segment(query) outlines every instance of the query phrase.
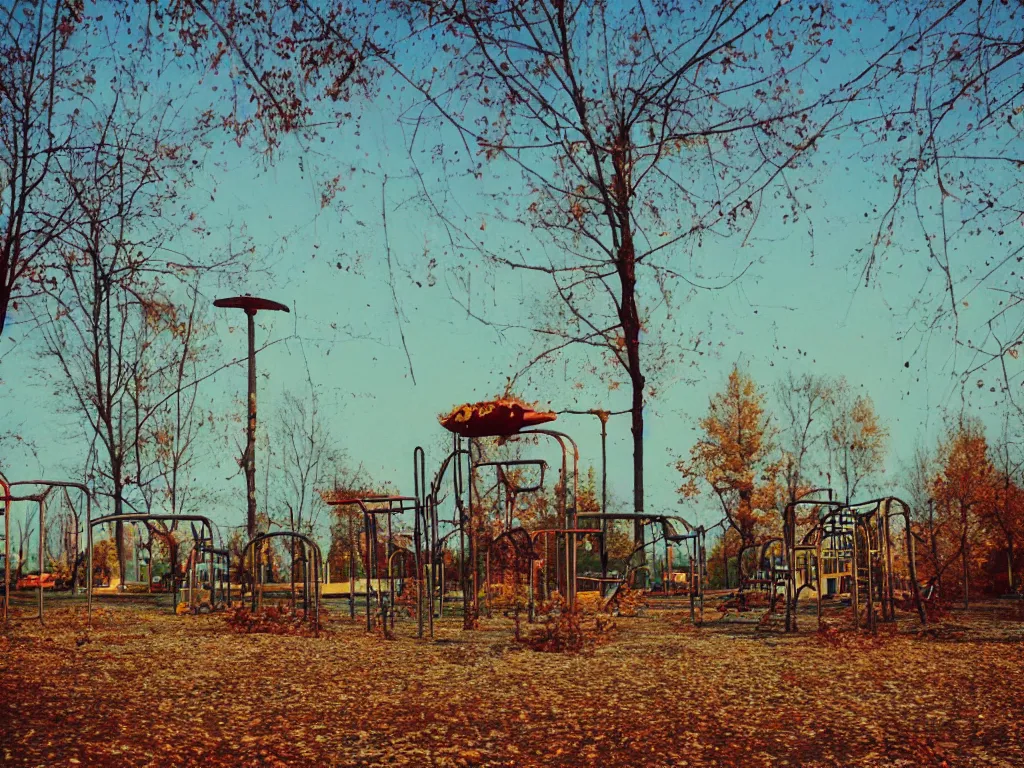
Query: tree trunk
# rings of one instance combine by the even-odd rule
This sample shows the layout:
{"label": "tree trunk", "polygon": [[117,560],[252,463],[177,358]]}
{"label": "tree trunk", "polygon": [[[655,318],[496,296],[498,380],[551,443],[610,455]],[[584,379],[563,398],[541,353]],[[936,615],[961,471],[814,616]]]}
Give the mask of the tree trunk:
{"label": "tree trunk", "polygon": [[73,597],[76,593],[78,582],[78,573],[83,561],[85,557],[85,552],[77,552],[73,560],[73,564],[71,570],[71,579],[70,588]]}
{"label": "tree trunk", "polygon": [[743,571],[742,558],[748,548],[746,542],[741,540],[737,554],[737,566],[738,586],[742,592],[743,586]]}
{"label": "tree trunk", "polygon": [[[124,522],[119,520],[115,522],[115,545],[121,585],[119,589],[124,590],[126,579],[126,556],[124,534]],[[114,483],[114,514],[123,514],[122,489],[119,476],[120,474],[119,469],[116,469]]]}
{"label": "tree trunk", "polygon": [[[618,273],[621,285],[621,306],[619,316],[622,328],[631,387],[631,429],[633,441],[633,478],[634,512],[639,519],[644,513],[644,460],[643,439],[644,419],[643,415],[645,379],[643,375],[640,353],[640,324],[636,298],[635,255],[629,223],[627,206],[625,218],[620,217],[623,241],[619,251]],[[639,567],[646,565],[646,552],[644,548],[644,527],[638,518],[634,523],[634,546],[639,548]],[[646,577],[641,577],[640,588],[646,587]]]}
{"label": "tree trunk", "polygon": [[1007,538],[1008,578],[1008,592],[1012,595],[1015,591],[1015,577],[1014,572],[1015,544],[1014,537],[1008,534]]}
{"label": "tree trunk", "polygon": [[725,589],[729,589],[731,583],[729,571],[729,555],[727,542],[723,536],[723,586]]}
{"label": "tree trunk", "polygon": [[[633,438],[633,462],[634,506],[635,514],[639,516],[644,513],[644,466],[643,443],[643,377],[639,376],[640,384],[634,383],[631,411],[631,427]],[[634,546],[643,547],[645,536],[645,529],[641,519],[636,519],[634,523]],[[640,567],[646,563],[646,550],[642,547],[639,551]],[[646,583],[646,578],[642,577],[640,588]]]}
{"label": "tree trunk", "polygon": [[930,546],[933,564],[935,584],[941,596],[942,590],[940,564],[939,559],[937,538],[934,523],[934,512],[932,503],[929,501],[929,524]]}
{"label": "tree trunk", "polygon": [[963,575],[963,601],[965,610],[969,608],[969,572],[968,567],[969,561],[966,528],[962,537],[962,544],[961,548]]}

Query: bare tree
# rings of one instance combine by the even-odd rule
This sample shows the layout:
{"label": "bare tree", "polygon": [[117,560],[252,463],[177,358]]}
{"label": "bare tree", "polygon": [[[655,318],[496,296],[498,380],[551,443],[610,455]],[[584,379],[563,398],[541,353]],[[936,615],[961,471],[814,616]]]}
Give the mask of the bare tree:
{"label": "bare tree", "polygon": [[859,488],[882,470],[887,449],[888,431],[879,421],[871,398],[866,395],[854,395],[845,380],[841,378],[835,382],[829,402],[828,415],[829,422],[826,443],[829,461],[828,479],[830,483],[840,484],[840,498],[847,503],[851,502]]}
{"label": "bare tree", "polygon": [[945,525],[943,519],[936,515],[934,500],[932,496],[932,483],[939,470],[936,455],[919,442],[915,447],[913,457],[903,468],[904,482],[912,509],[914,524],[914,534],[918,541],[925,545],[923,554],[926,559],[938,585],[941,589],[940,533]]}
{"label": "bare tree", "polygon": [[[131,472],[142,437],[134,427],[137,417],[132,408],[133,388],[140,387],[140,371],[148,365],[151,376],[159,366],[142,360],[151,354],[146,330],[159,306],[167,304],[165,281],[176,278],[182,270],[154,257],[168,235],[165,227],[153,226],[161,217],[161,204],[174,194],[175,171],[184,168],[186,149],[164,124],[170,109],[145,110],[139,83],[125,74],[124,89],[116,91],[110,103],[97,108],[88,138],[60,164],[62,179],[74,199],[73,226],[61,234],[53,260],[52,275],[47,284],[46,318],[40,318],[46,358],[57,366],[59,388],[68,399],[71,409],[84,420],[87,434],[96,444],[92,469],[112,501],[114,513],[122,513],[126,488],[133,480]],[[123,524],[116,525],[120,570],[125,574]]]}
{"label": "bare tree", "polygon": [[71,45],[71,36],[84,24],[80,9],[59,0],[15,0],[0,7],[0,138],[0,316],[0,336],[6,327],[9,310],[18,308],[18,300],[34,292],[44,273],[42,262],[53,242],[66,231],[74,202],[67,189],[53,183],[61,153],[69,149],[78,125],[73,111],[65,103],[77,90],[89,88],[82,78],[82,51]]}
{"label": "bare tree", "polygon": [[622,374],[628,384],[633,452],[633,509],[644,513],[644,405],[654,393],[648,373],[668,360],[655,340],[669,336],[678,296],[694,289],[727,286],[750,264],[717,264],[703,258],[704,241],[737,234],[745,242],[768,200],[780,196],[788,201],[787,221],[803,215],[790,167],[814,146],[825,125],[814,121],[818,89],[804,83],[805,67],[826,43],[811,26],[832,24],[823,7],[809,20],[784,3],[741,2],[719,7],[670,2],[646,4],[507,2],[488,4],[424,3],[424,14],[413,16],[425,36],[440,22],[453,32],[443,40],[445,65],[419,89],[431,107],[454,123],[469,155],[471,141],[484,157],[523,178],[496,201],[509,222],[532,229],[543,256],[499,254],[485,247],[482,238],[463,229],[459,247],[469,246],[494,263],[548,280],[556,319],[529,327],[548,341],[529,365],[571,349],[589,350]]}
{"label": "bare tree", "polygon": [[[826,36],[837,24],[826,4],[806,11],[783,1],[702,5],[666,0],[653,3],[549,3],[539,0],[398,2],[381,11],[361,9],[358,4],[262,1],[236,7],[196,0],[178,5],[176,20],[188,27],[187,39],[198,52],[212,36],[217,40],[216,60],[229,59],[242,73],[270,130],[308,130],[316,104],[369,92],[384,71],[419,103],[405,105],[411,156],[430,209],[445,225],[453,254],[468,253],[538,279],[550,293],[555,310],[527,327],[546,341],[532,362],[551,359],[569,348],[590,351],[628,381],[632,419],[634,510],[644,512],[643,407],[653,393],[649,374],[666,356],[653,343],[659,326],[667,326],[661,340],[672,344],[669,324],[681,292],[730,284],[750,263],[717,264],[702,257],[705,240],[738,234],[746,243],[754,225],[777,197],[785,202],[784,222],[805,218],[798,179],[789,172],[802,156],[811,152],[834,114],[819,117],[814,107],[848,100],[821,90],[808,68],[833,41]],[[440,159],[445,177],[457,166],[484,175],[477,153],[519,180],[495,195],[492,215],[533,231],[544,255],[498,253],[430,188],[418,159],[428,127],[441,125],[452,131],[424,152]],[[326,110],[318,117],[331,126],[352,113]]]}
{"label": "bare tree", "polygon": [[885,168],[885,185],[878,188],[879,219],[864,261],[863,280],[889,286],[884,265],[887,259],[904,263],[917,260],[927,278],[912,300],[909,331],[951,335],[956,351],[952,366],[963,384],[1001,393],[1020,409],[1018,392],[1022,369],[1016,362],[1024,339],[1024,297],[1018,276],[1024,245],[1017,233],[1024,208],[1024,191],[1019,178],[1024,156],[1019,150],[1024,131],[1024,31],[1019,4],[1002,0],[910,0],[880,5],[881,22],[906,31],[899,44],[889,49],[873,73],[872,97],[851,127],[864,139],[861,159]]}
{"label": "bare tree", "polygon": [[994,455],[995,481],[996,487],[993,502],[982,509],[982,524],[993,541],[1001,542],[1007,562],[1008,590],[1013,593],[1017,586],[1015,567],[1019,542],[1024,535],[1024,485],[1021,481],[1024,460],[1021,456],[1019,443],[1011,433],[1009,414],[1004,417],[1003,429],[998,444],[991,446],[991,451]]}
{"label": "bare tree", "polygon": [[[17,564],[12,578],[16,581],[21,578],[25,564],[28,558],[30,541],[33,535],[33,527],[34,521],[39,521],[33,510],[28,510],[17,521],[18,530],[16,552],[17,550]],[[40,564],[40,572],[42,572],[42,567]]]}
{"label": "bare tree", "polygon": [[325,507],[318,491],[326,488],[340,458],[330,441],[319,406],[319,394],[316,388],[311,386],[308,400],[290,392],[284,392],[277,417],[276,461],[280,479],[277,490],[278,502],[287,510],[289,529],[309,533],[314,530]]}
{"label": "bare tree", "polygon": [[[134,421],[133,429],[139,443],[133,453],[137,489],[147,512],[175,515],[197,513],[209,498],[195,482],[194,470],[200,457],[200,439],[214,424],[213,412],[205,413],[200,405],[198,384],[211,357],[210,326],[206,323],[199,283],[200,272],[195,272],[187,289],[184,302],[154,301],[147,302],[145,321],[140,328],[140,341],[146,351],[133,361],[133,383],[129,391]],[[173,573],[177,567],[179,542],[175,535],[179,522],[155,520],[146,524],[149,532],[146,545],[152,559],[152,546],[158,539],[167,550]]]}
{"label": "bare tree", "polygon": [[805,492],[811,489],[816,481],[811,479],[819,467],[816,463],[822,458],[818,451],[824,451],[827,434],[828,411],[833,392],[832,385],[825,377],[808,374],[797,376],[790,371],[783,380],[776,383],[775,396],[781,407],[781,414],[778,441],[782,453],[781,478],[785,483],[788,501],[793,503]]}

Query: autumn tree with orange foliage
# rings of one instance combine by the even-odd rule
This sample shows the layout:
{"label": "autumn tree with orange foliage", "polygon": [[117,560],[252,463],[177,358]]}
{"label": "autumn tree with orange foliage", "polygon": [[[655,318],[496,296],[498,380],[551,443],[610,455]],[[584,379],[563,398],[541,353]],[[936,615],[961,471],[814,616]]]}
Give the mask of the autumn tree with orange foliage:
{"label": "autumn tree with orange foliage", "polygon": [[1007,589],[1012,594],[1018,589],[1015,573],[1018,542],[1024,539],[1024,490],[1018,481],[1024,464],[1024,460],[1014,451],[1012,439],[1009,435],[1008,422],[1004,422],[1004,430],[998,444],[992,448],[996,473],[993,503],[980,511],[980,522],[990,553],[990,562],[1000,549],[1006,561]]}
{"label": "autumn tree with orange foliage", "polygon": [[959,559],[962,572],[963,606],[969,608],[970,573],[972,547],[979,533],[979,520],[992,512],[996,497],[995,470],[988,453],[988,446],[983,427],[976,418],[961,418],[940,442],[938,452],[940,469],[932,482],[932,493],[937,513],[942,522],[942,528],[950,532],[957,543],[937,572],[934,578],[939,579],[947,568]]}
{"label": "autumn tree with orange foliage", "polygon": [[764,540],[772,526],[778,522],[777,513],[780,497],[785,494],[780,479],[780,463],[775,456],[775,432],[764,406],[764,395],[752,378],[735,367],[729,375],[726,389],[712,398],[708,415],[699,422],[704,435],[691,449],[689,460],[680,460],[676,465],[684,480],[678,491],[684,499],[696,497],[700,492],[698,482],[703,481],[710,486],[719,501],[730,526],[739,535],[738,570],[742,581],[743,575],[742,559],[744,552]]}

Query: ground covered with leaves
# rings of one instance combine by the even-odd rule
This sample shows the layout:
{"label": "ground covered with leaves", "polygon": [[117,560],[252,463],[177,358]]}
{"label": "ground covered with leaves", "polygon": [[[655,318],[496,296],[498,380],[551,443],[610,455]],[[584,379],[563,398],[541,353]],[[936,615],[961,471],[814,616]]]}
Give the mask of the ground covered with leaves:
{"label": "ground covered with leaves", "polygon": [[511,619],[484,619],[478,632],[462,632],[457,618],[440,622],[435,643],[416,641],[414,622],[399,623],[394,641],[365,633],[338,610],[329,611],[320,636],[242,631],[222,614],[177,617],[138,605],[100,609],[90,629],[80,608],[55,608],[41,627],[35,620],[13,623],[0,634],[0,764],[7,766],[250,766],[263,765],[354,766],[1024,766],[1024,613],[1020,606],[993,603],[969,614],[954,612],[925,631],[908,620],[871,638],[849,632],[838,615],[819,633],[814,616],[801,617],[801,633],[785,637],[774,622],[759,622],[756,615],[713,614],[705,628],[693,629],[682,612],[650,610],[638,618],[618,618],[606,637],[583,653],[540,653],[514,640]]}

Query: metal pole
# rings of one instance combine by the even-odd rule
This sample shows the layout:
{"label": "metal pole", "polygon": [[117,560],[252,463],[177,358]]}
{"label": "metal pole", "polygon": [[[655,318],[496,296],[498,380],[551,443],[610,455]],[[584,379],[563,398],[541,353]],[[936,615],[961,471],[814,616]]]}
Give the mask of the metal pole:
{"label": "metal pole", "polygon": [[[605,516],[608,512],[607,505],[607,460],[606,445],[608,413],[604,410],[597,413],[601,423],[602,480],[602,502],[601,511]],[[602,518],[601,526],[602,532],[600,539],[600,555],[602,580],[600,589],[600,593],[603,599],[607,575],[608,557],[606,542],[609,522],[608,518]]]}
{"label": "metal pole", "polygon": [[255,316],[258,310],[280,311],[289,312],[289,308],[285,304],[250,296],[235,297],[215,300],[213,305],[223,308],[239,308],[244,310],[247,316],[248,368],[248,395],[247,410],[248,414],[247,433],[244,467],[247,493],[247,532],[251,541],[256,534],[256,493],[255,460],[256,404],[255,336]]}
{"label": "metal pole", "polygon": [[816,544],[815,564],[816,574],[817,618],[819,628],[822,617],[822,594],[823,590],[822,581],[822,550],[821,539],[819,538]]}
{"label": "metal pole", "polygon": [[858,525],[855,512],[853,513],[852,544],[852,592],[851,596],[852,600],[852,609],[855,629],[859,629],[860,625],[859,618],[859,553],[857,533]]}
{"label": "metal pole", "polygon": [[[3,619],[6,624],[8,617],[10,593],[10,508],[11,502],[5,498],[4,503],[4,545],[5,543],[4,593]],[[5,480],[0,475],[0,489],[2,489],[5,497],[10,496],[10,489]]]}
{"label": "metal pole", "polygon": [[434,534],[436,519],[436,507],[433,501],[433,491],[428,497],[428,516],[425,520],[425,525],[428,529],[426,534],[427,554],[426,552],[427,567],[426,578],[428,630],[431,640],[434,636],[434,591],[436,579],[436,567],[435,560],[436,538]]}
{"label": "metal pole", "polygon": [[39,553],[38,557],[39,569],[38,600],[38,620],[43,624],[43,576],[45,545],[45,493],[39,499]]}
{"label": "metal pole", "polygon": [[891,505],[892,499],[887,499],[884,503],[885,516],[884,519],[884,541],[887,573],[886,578],[886,601],[888,604],[888,616],[890,621],[896,621],[895,607],[894,580],[894,572],[892,546],[890,525],[891,519]]}
{"label": "metal pole", "polygon": [[214,568],[214,541],[212,528],[208,529],[209,535],[209,571],[208,575],[210,580],[210,608],[211,612],[215,609],[216,603],[216,574]]}
{"label": "metal pole", "polygon": [[370,604],[371,581],[371,566],[372,548],[375,548],[375,540],[371,543],[371,525],[370,521],[372,517],[368,511],[364,510],[364,527],[366,534],[366,550],[364,555],[366,575],[365,615],[366,631],[369,632],[372,630],[371,621]]}
{"label": "metal pole", "polygon": [[[4,527],[5,542],[4,597],[4,623],[8,621],[9,604],[10,594],[10,502],[5,502]],[[9,490],[5,490],[5,495],[9,495]]]}
{"label": "metal pole", "polygon": [[875,590],[874,577],[873,551],[871,537],[871,527],[865,523],[864,527],[866,544],[867,576],[867,597],[865,604],[867,612],[866,622],[866,626],[872,633],[876,632],[874,605],[874,594]]}
{"label": "metal pole", "polygon": [[255,310],[246,309],[248,341],[248,393],[247,404],[248,414],[245,471],[245,476],[247,492],[247,533],[251,539],[256,533],[256,488],[255,465],[256,402],[255,333]]}
{"label": "metal pole", "polygon": [[[421,528],[421,514],[424,514],[426,490],[425,485],[425,454],[421,447],[417,446],[414,450],[414,482],[416,501],[414,512],[414,542],[416,603],[417,621],[417,638],[422,639],[424,631],[423,604],[421,584],[421,579],[425,584],[425,574],[422,565]],[[417,455],[420,459],[420,465],[417,464]]]}
{"label": "metal pole", "polygon": [[492,613],[491,609],[490,592],[491,577],[490,568],[490,545],[484,552],[485,569],[484,573],[485,609],[487,617],[491,619]]}
{"label": "metal pole", "polygon": [[353,522],[354,516],[350,508],[349,513],[349,538],[350,542],[349,561],[349,609],[350,617],[353,621],[355,617],[354,587],[355,583],[355,552],[354,529]]}
{"label": "metal pole", "polygon": [[[394,576],[392,567],[393,539],[392,510],[394,506],[393,502],[389,504],[388,519],[388,538],[385,550],[387,558],[387,570],[389,581],[389,601],[390,624],[392,631],[394,628],[395,602]],[[403,559],[403,568],[404,566],[404,557]]]}
{"label": "metal pole", "polygon": [[689,562],[689,582],[688,586],[690,607],[690,613],[691,625],[695,624],[695,618],[696,596],[695,561],[699,545],[698,537],[694,537],[689,543],[687,550]]}

